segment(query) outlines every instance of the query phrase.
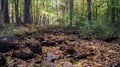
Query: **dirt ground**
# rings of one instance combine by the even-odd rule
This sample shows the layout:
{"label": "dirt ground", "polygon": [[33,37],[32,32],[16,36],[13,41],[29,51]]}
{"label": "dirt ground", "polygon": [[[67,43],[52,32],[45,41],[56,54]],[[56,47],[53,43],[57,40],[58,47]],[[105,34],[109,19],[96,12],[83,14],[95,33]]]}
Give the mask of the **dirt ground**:
{"label": "dirt ground", "polygon": [[13,37],[5,37],[1,38],[0,43],[0,51],[1,55],[3,55],[6,60],[6,66],[11,67],[120,67],[120,39],[115,40],[111,42],[107,42],[93,38],[89,38],[81,36],[77,33],[78,32],[73,30],[55,29],[47,29],[49,30],[41,31],[37,32],[27,33],[24,35],[17,35]]}

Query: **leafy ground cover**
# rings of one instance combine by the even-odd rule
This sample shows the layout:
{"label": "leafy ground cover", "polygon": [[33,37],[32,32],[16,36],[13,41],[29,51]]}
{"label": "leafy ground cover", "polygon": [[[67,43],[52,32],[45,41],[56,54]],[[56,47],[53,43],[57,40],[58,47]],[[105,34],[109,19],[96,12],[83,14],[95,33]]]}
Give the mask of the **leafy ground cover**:
{"label": "leafy ground cover", "polygon": [[[111,66],[115,67],[119,67],[120,65],[120,39],[117,39],[110,42],[107,42],[93,38],[89,38],[82,36],[78,34],[78,31],[74,30],[70,30],[66,28],[59,28],[53,27],[49,27],[44,30],[39,30],[41,31],[27,33],[21,34],[16,34],[13,36],[3,35],[5,36],[0,36],[0,57],[4,59],[0,59],[0,63],[1,65],[5,65],[9,67],[111,67]],[[4,63],[1,62],[6,62]]]}

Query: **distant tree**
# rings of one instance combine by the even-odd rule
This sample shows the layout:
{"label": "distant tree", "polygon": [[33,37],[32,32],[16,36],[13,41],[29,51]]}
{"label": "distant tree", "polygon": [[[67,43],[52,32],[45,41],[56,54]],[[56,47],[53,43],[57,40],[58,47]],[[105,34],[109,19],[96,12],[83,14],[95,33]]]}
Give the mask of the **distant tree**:
{"label": "distant tree", "polygon": [[111,18],[112,22],[115,22],[116,17],[115,13],[116,15],[116,11],[115,4],[116,0],[111,0],[111,6],[112,4],[111,13]]}
{"label": "distant tree", "polygon": [[57,20],[58,18],[58,0],[54,1],[56,2],[56,6],[57,14]]}
{"label": "distant tree", "polygon": [[70,17],[70,26],[72,26],[73,20],[73,10],[74,4],[74,0],[70,0],[70,15],[69,13]]}
{"label": "distant tree", "polygon": [[25,24],[30,23],[31,23],[31,15],[30,10],[31,0],[24,0],[24,22]]}
{"label": "distant tree", "polygon": [[19,20],[19,15],[18,17],[19,13],[18,7],[19,3],[18,4],[19,0],[15,0],[15,11],[16,19],[16,23],[20,23],[19,22],[18,18]]}
{"label": "distant tree", "polygon": [[88,21],[92,21],[92,12],[91,8],[92,0],[87,0],[88,4]]}

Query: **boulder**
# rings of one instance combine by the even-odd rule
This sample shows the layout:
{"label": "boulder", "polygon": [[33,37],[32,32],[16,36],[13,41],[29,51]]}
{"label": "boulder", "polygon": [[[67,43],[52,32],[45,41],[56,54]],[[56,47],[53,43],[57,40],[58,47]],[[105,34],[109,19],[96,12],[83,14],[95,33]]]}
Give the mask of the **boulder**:
{"label": "boulder", "polygon": [[75,54],[76,52],[76,50],[72,48],[70,48],[66,50],[66,53],[69,54]]}
{"label": "boulder", "polygon": [[14,50],[19,48],[18,44],[9,42],[7,41],[0,41],[0,52],[4,53],[5,52],[9,51],[10,50]]}
{"label": "boulder", "polygon": [[39,54],[42,52],[42,46],[39,44],[34,44],[36,45],[32,45],[30,48],[32,52]]}
{"label": "boulder", "polygon": [[0,67],[1,67],[1,65],[5,65],[6,63],[6,58],[1,54],[0,53]]}
{"label": "boulder", "polygon": [[41,46],[55,46],[56,44],[56,42],[41,42]]}
{"label": "boulder", "polygon": [[15,51],[14,53],[13,51],[12,57],[18,58],[24,60],[26,60],[31,59],[35,57],[33,53],[34,52],[28,51],[29,52],[19,51]]}

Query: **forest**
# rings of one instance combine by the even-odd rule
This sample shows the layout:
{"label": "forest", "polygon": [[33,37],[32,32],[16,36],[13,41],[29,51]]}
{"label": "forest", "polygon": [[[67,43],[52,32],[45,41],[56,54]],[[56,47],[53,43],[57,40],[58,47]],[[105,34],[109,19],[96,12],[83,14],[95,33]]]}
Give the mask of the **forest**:
{"label": "forest", "polygon": [[120,0],[0,0],[0,67],[120,67]]}

